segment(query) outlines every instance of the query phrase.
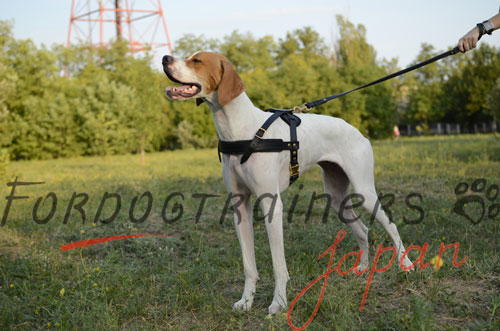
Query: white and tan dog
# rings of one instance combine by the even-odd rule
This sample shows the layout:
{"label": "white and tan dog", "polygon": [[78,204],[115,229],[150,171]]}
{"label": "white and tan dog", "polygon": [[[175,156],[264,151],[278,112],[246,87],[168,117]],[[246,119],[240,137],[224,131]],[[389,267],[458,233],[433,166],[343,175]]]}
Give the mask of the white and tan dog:
{"label": "white and tan dog", "polygon": [[[286,286],[289,277],[285,260],[282,221],[283,206],[280,195],[289,185],[289,173],[290,151],[272,153],[253,153],[246,163],[240,164],[241,155],[223,155],[222,163],[223,177],[228,193],[245,197],[242,203],[234,204],[242,218],[240,220],[235,212],[234,220],[242,252],[245,277],[245,283],[242,298],[233,305],[235,309],[249,310],[253,303],[258,275],[255,258],[252,209],[250,195],[276,194],[277,200],[274,206],[272,199],[261,199],[260,206],[264,215],[269,215],[269,219],[265,222],[270,244],[275,282],[274,297],[268,313],[273,314],[287,307]],[[391,223],[380,206],[374,184],[374,165],[373,152],[369,141],[361,135],[359,131],[341,119],[313,114],[298,114],[302,124],[296,129],[300,145],[299,158],[301,174],[317,164],[322,168],[325,192],[332,196],[332,207],[338,213],[341,202],[350,194],[350,184],[354,191],[364,197],[363,206],[371,213],[376,210],[375,217],[389,234],[398,250],[399,261],[405,250],[395,224]],[[205,101],[212,111],[219,138],[224,141],[251,140],[256,132],[270,115],[254,106],[244,90],[244,84],[229,61],[223,56],[209,52],[198,52],[184,59],[164,56],[162,62],[164,70],[169,79],[182,86],[166,88],[166,93],[169,98],[176,100],[196,99],[197,105]],[[360,221],[347,223],[352,230],[363,253],[358,270],[364,270],[368,265],[368,228]],[[285,141],[290,137],[289,126],[279,119],[270,126],[264,138],[279,138]],[[356,219],[353,209],[344,209],[344,219]],[[402,263],[407,267],[413,263],[406,257]]]}

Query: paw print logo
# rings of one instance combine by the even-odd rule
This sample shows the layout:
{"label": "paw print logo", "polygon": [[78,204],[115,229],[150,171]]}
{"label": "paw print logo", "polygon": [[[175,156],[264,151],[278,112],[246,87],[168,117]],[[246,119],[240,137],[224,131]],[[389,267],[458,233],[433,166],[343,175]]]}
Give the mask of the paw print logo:
{"label": "paw print logo", "polygon": [[490,219],[494,219],[500,212],[500,203],[496,202],[496,200],[499,195],[500,190],[498,185],[492,184],[488,186],[486,180],[481,178],[474,180],[470,187],[470,192],[468,193],[469,189],[469,185],[464,182],[459,183],[454,190],[457,200],[453,208],[453,212],[464,217],[472,223],[475,224],[479,224],[484,219],[485,215]]}

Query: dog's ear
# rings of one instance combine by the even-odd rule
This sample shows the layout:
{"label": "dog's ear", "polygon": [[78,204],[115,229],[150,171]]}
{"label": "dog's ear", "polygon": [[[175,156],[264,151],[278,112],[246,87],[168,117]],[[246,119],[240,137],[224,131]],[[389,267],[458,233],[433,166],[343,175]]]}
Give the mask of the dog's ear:
{"label": "dog's ear", "polygon": [[202,98],[196,98],[196,106],[200,106],[204,101]]}
{"label": "dog's ear", "polygon": [[219,83],[218,88],[218,99],[219,103],[223,106],[227,105],[229,102],[238,96],[243,92],[245,88],[243,82],[239,76],[234,68],[228,60],[224,59],[221,63],[222,69],[222,77]]}

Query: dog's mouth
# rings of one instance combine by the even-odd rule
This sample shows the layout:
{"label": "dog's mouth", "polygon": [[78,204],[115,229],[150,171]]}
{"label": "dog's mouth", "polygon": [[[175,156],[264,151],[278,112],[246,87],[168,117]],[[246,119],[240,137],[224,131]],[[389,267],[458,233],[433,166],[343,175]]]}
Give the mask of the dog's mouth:
{"label": "dog's mouth", "polygon": [[196,83],[185,83],[180,81],[175,78],[166,70],[165,71],[166,75],[172,82],[177,83],[182,85],[180,86],[170,86],[166,88],[166,94],[169,98],[177,100],[185,100],[191,98],[201,92],[202,89],[200,84]]}

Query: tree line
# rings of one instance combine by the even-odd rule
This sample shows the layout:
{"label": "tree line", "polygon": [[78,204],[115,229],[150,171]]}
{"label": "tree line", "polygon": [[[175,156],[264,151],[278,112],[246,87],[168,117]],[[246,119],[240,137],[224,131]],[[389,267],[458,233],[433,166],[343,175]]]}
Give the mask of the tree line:
{"label": "tree line", "polygon": [[[195,102],[172,102],[164,96],[165,87],[170,84],[164,74],[155,70],[150,56],[134,58],[128,54],[126,41],[117,41],[111,47],[98,49],[83,45],[66,48],[61,45],[37,47],[31,40],[15,40],[10,22],[0,21],[0,164],[8,159],[41,159],[89,155],[119,154],[182,148],[216,147],[217,137],[210,111],[206,106],[195,107]],[[398,70],[397,59],[377,60],[375,49],[366,41],[366,29],[338,16],[339,39],[330,48],[315,30],[309,27],[298,29],[277,40],[271,36],[256,38],[251,34],[235,31],[221,39],[213,39],[187,34],[176,43],[174,51],[175,56],[185,56],[197,50],[212,50],[228,57],[242,77],[248,95],[259,108],[287,108],[353,88]],[[356,127],[367,136],[375,139],[391,136],[394,124],[418,124],[426,131],[433,120],[467,124],[500,119],[500,52],[498,48],[482,42],[479,48],[466,54],[459,54],[400,77],[351,94],[316,108],[312,112],[341,117]],[[414,63],[422,61],[440,53],[432,45],[424,44]]]}

